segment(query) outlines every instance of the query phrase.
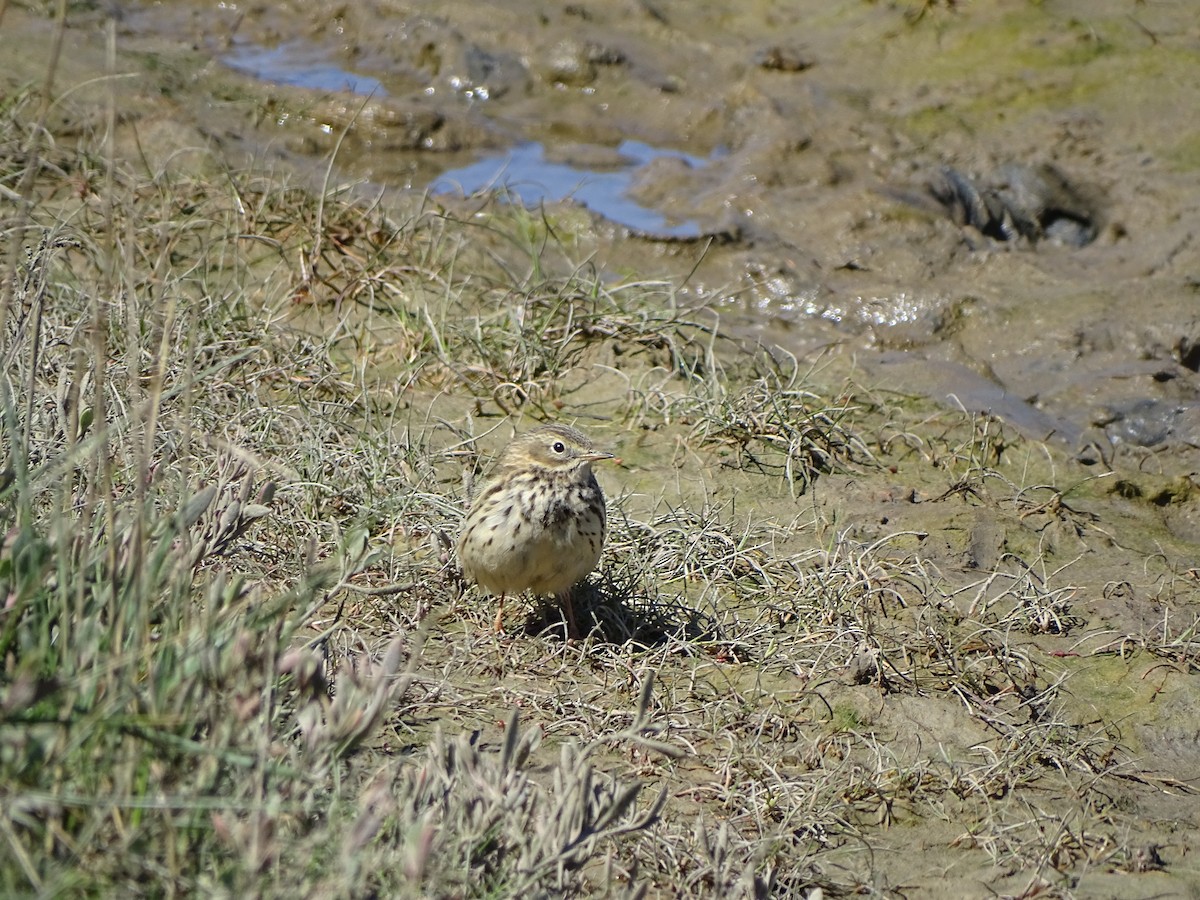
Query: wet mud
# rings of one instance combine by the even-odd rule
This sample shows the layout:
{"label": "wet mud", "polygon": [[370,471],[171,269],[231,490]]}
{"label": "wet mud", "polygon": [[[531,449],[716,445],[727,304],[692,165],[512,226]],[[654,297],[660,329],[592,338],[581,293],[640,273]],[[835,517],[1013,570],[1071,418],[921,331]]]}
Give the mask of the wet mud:
{"label": "wet mud", "polygon": [[469,2],[235,5],[127,5],[121,24],[125,39],[176,39],[231,73],[243,73],[259,99],[225,104],[227,140],[319,161],[336,149],[339,170],[395,194],[432,192],[447,205],[475,191],[507,189],[527,205],[577,203],[593,214],[595,229],[579,238],[579,252],[614,270],[677,279],[690,302],[723,310],[747,329],[799,352],[837,345],[875,377],[888,378],[899,350],[905,357],[905,389],[1007,418],[1032,436],[1057,435],[1087,459],[1147,446],[1187,457],[1200,438],[1196,417],[1197,181],[1200,141],[1180,124],[1179,111],[1198,108],[1200,80],[1195,77],[1200,28],[1186,4],[1091,3],[911,4],[528,3]]}

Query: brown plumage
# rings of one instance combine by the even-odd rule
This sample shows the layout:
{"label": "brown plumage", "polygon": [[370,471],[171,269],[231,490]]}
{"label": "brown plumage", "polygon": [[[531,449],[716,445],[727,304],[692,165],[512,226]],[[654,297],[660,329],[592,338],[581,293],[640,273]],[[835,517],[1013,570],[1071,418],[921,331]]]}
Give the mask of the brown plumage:
{"label": "brown plumage", "polygon": [[612,454],[597,450],[587,435],[566,425],[545,425],[518,436],[501,454],[488,484],[475,499],[468,514],[458,544],[458,557],[466,577],[500,598],[494,627],[501,632],[504,595],[529,591],[537,595],[554,595],[560,600],[566,615],[569,637],[579,637],[570,595],[574,586],[596,567],[606,535],[606,512],[603,494],[591,469],[594,461],[612,458]]}

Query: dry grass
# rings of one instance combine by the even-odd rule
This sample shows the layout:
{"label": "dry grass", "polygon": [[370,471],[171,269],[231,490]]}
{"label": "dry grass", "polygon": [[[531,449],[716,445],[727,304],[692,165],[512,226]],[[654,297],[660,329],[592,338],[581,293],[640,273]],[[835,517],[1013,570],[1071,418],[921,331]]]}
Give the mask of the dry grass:
{"label": "dry grass", "polygon": [[[2,547],[0,551],[0,889],[6,896],[124,894],[242,896],[767,896],[904,895],[880,846],[891,829],[947,822],[966,864],[1018,879],[1026,895],[1066,895],[1089,866],[1152,871],[1158,853],[1131,842],[1120,794],[1132,764],[1113,725],[1064,710],[1065,668],[1047,661],[1044,641],[1069,641],[1082,627],[1072,566],[1008,552],[993,571],[953,578],[923,558],[913,532],[863,540],[805,503],[814,484],[834,473],[868,474],[906,461],[938,473],[949,497],[1083,522],[1056,489],[1025,488],[1002,460],[1015,441],[956,419],[945,435],[863,390],[823,391],[802,363],[732,341],[710,317],[680,309],[666,283],[609,284],[586,266],[559,266],[570,250],[549,221],[495,202],[465,221],[425,203],[401,213],[329,189],[315,194],[266,173],[148,171],[104,157],[98,138],[71,148],[36,130],[36,91],[5,98],[0,156],[5,217]],[[471,482],[515,416],[569,417],[600,425],[642,485],[612,495],[613,539],[579,606],[591,639],[565,645],[538,609],[515,640],[490,634],[491,612],[461,583],[450,549]],[[667,474],[686,465],[780,501],[773,507],[704,489],[669,491]],[[1151,651],[1196,671],[1195,617],[1145,639]]]}

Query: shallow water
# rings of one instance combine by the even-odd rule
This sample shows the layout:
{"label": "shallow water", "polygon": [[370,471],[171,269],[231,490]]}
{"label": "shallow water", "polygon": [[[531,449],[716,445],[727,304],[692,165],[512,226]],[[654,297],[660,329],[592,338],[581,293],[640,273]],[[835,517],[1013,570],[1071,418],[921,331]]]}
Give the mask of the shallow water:
{"label": "shallow water", "polygon": [[571,200],[614,222],[640,233],[673,238],[691,238],[701,236],[701,226],[694,219],[674,223],[661,213],[634,202],[627,196],[638,169],[658,159],[677,159],[695,167],[705,166],[706,160],[679,152],[655,148],[638,141],[624,141],[616,149],[620,167],[610,171],[600,171],[565,162],[547,160],[545,147],[539,142],[520,144],[502,153],[487,155],[466,166],[446,171],[429,185],[427,189],[436,194],[457,192],[469,194],[491,190],[502,190],[532,210],[544,203]]}
{"label": "shallow water", "polygon": [[[426,184],[413,185],[436,194],[458,193],[467,195],[497,190],[532,210],[547,202],[573,201],[632,231],[664,238],[683,239],[699,237],[703,230],[696,220],[675,221],[660,212],[637,203],[627,195],[640,168],[660,159],[678,160],[693,168],[703,168],[709,160],[682,152],[656,148],[637,140],[624,140],[613,150],[597,146],[574,148],[574,156],[589,155],[607,158],[609,166],[601,170],[578,162],[549,160],[542,142],[522,142],[500,151],[484,153],[468,164],[447,169]],[[343,92],[381,98],[389,95],[381,80],[342,68],[320,48],[300,38],[270,48],[240,41],[220,60],[232,69],[267,82],[318,91]]]}
{"label": "shallow water", "polygon": [[221,62],[234,70],[264,81],[319,91],[342,91],[371,96],[386,96],[387,92],[382,83],[373,77],[348,71],[326,57],[325,52],[301,39],[283,42],[275,47],[265,47],[250,43],[236,43],[232,49],[221,57]]}

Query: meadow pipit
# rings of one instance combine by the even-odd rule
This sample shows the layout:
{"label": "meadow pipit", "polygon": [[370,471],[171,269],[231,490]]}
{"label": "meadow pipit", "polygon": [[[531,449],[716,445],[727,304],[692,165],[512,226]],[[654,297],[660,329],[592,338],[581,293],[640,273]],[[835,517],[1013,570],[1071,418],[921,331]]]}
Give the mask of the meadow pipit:
{"label": "meadow pipit", "polygon": [[612,454],[597,450],[589,438],[572,427],[546,424],[519,436],[501,453],[491,480],[471,505],[458,545],[458,556],[466,577],[500,598],[494,629],[501,632],[504,595],[528,590],[537,595],[554,594],[563,606],[570,638],[579,637],[571,599],[572,588],[597,564],[606,535],[606,509],[603,494],[592,471],[592,462],[612,458]]}

